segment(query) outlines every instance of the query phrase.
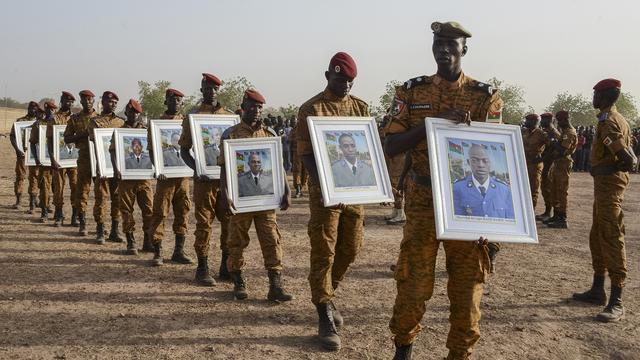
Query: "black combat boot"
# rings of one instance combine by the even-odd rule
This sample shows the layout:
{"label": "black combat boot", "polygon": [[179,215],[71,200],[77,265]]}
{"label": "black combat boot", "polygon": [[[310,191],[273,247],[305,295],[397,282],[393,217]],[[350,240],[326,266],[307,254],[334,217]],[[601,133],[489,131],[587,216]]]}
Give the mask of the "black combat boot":
{"label": "black combat boot", "polygon": [[593,275],[593,283],[591,288],[585,292],[581,293],[574,293],[572,297],[574,300],[598,305],[605,305],[607,302],[607,298],[604,286],[605,279],[604,275]]}
{"label": "black combat boot", "polygon": [[624,319],[624,315],[625,311],[622,302],[622,287],[612,285],[610,295],[609,302],[604,310],[595,317],[600,321],[603,322],[616,322]]}
{"label": "black combat boot", "polygon": [[185,236],[176,234],[175,237],[175,244],[174,251],[171,258],[171,261],[176,263],[183,264],[194,264],[193,260],[184,254],[184,250]]}
{"label": "black combat boot", "polygon": [[551,228],[566,229],[568,228],[568,225],[565,212],[559,212],[557,219],[554,221],[547,223],[547,226]]}
{"label": "black combat boot", "polygon": [[535,217],[537,221],[543,221],[548,219],[553,216],[551,215],[552,211],[552,207],[548,206],[545,206],[545,212],[539,215],[535,215],[537,216]]}
{"label": "black combat boot", "polygon": [[412,348],[413,344],[403,345],[398,345],[396,342],[395,347],[395,354],[393,358],[393,360],[411,360],[412,356]]}
{"label": "black combat boot", "polygon": [[231,280],[231,278],[227,265],[227,260],[229,256],[228,253],[223,251],[222,253],[220,266],[218,275],[219,279],[227,281]]}
{"label": "black combat boot", "polygon": [[198,284],[202,286],[215,286],[216,283],[214,279],[210,276],[208,266],[208,257],[198,257],[198,264],[195,275],[195,279]]}
{"label": "black combat boot", "polygon": [[488,243],[488,253],[490,261],[490,273],[495,273],[496,269],[496,263],[497,255],[500,250],[500,249],[497,244],[492,243]]}
{"label": "black combat boot", "polygon": [[338,335],[333,316],[329,303],[324,303],[316,305],[319,318],[318,336],[319,336],[321,345],[326,349],[332,351],[338,351],[341,347],[341,341]]}
{"label": "black combat boot", "polygon": [[15,194],[16,200],[15,204],[11,207],[14,209],[19,210],[20,208],[21,198],[21,194]]}
{"label": "black combat boot", "polygon": [[55,208],[54,217],[54,225],[55,227],[59,227],[61,226],[63,222],[63,218],[62,209],[57,207]]}
{"label": "black combat boot", "polygon": [[135,238],[133,233],[125,233],[127,245],[126,255],[138,255],[138,252],[136,248]]}
{"label": "black combat boot", "polygon": [[72,213],[71,218],[70,225],[74,227],[78,227],[79,226],[78,219],[78,213],[75,207],[72,207]]}
{"label": "black combat boot", "polygon": [[141,250],[139,251],[149,253],[154,252],[154,247],[152,243],[151,242],[150,238],[146,232],[144,233],[143,242],[143,246]]}
{"label": "black combat boot", "polygon": [[117,220],[112,220],[111,229],[109,234],[108,241],[113,242],[122,242],[124,241],[120,233],[119,228],[119,221]]}
{"label": "black combat boot", "polygon": [[102,245],[105,243],[104,230],[104,224],[102,223],[97,223],[96,226],[96,243],[100,245]]}
{"label": "black combat boot", "polygon": [[343,317],[335,305],[334,301],[329,301],[328,306],[330,306],[330,310],[332,311],[333,316],[336,327],[341,327],[344,325],[344,321]]}
{"label": "black combat boot", "polygon": [[162,243],[161,241],[154,245],[154,256],[151,263],[152,266],[162,266],[163,264],[162,249]]}
{"label": "black combat boot", "polygon": [[29,214],[33,214],[33,211],[36,206],[36,199],[35,195],[31,194],[29,194],[29,210],[26,212]]}
{"label": "black combat boot", "polygon": [[233,294],[236,300],[245,300],[248,296],[246,282],[245,278],[243,276],[241,271],[234,271],[229,273],[230,274],[234,284]]}
{"label": "black combat boot", "polygon": [[81,236],[87,236],[88,234],[88,232],[86,228],[86,220],[85,213],[82,213],[82,211],[79,215],[79,226],[78,235]]}
{"label": "black combat boot", "polygon": [[46,207],[42,207],[41,210],[41,216],[39,220],[42,223],[46,223],[48,218],[48,210]]}
{"label": "black combat boot", "polygon": [[547,224],[551,222],[553,222],[557,220],[558,218],[559,212],[557,208],[553,208],[553,216],[546,219],[547,220],[542,220],[542,223],[546,225]]}
{"label": "black combat boot", "polygon": [[281,273],[277,271],[269,270],[268,274],[270,285],[268,295],[268,301],[281,302],[291,301],[293,298],[293,296],[285,291],[282,286]]}

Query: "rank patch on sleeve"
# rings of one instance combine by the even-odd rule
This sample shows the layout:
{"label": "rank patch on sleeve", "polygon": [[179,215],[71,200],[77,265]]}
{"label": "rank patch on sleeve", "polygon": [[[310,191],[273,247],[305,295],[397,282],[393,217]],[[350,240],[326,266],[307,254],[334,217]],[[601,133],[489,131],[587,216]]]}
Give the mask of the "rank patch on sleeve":
{"label": "rank patch on sleeve", "polygon": [[612,140],[608,137],[605,137],[603,141],[604,145],[609,146],[612,144]]}
{"label": "rank patch on sleeve", "polygon": [[406,105],[404,101],[400,100],[398,97],[394,97],[394,99],[393,103],[391,107],[390,115],[392,116],[396,116],[400,114],[404,109]]}

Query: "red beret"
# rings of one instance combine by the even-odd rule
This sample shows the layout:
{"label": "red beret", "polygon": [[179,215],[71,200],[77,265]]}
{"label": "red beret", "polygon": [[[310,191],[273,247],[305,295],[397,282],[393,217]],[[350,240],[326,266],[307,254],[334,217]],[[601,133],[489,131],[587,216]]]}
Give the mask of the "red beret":
{"label": "red beret", "polygon": [[536,120],[536,121],[540,119],[540,116],[536,114],[532,113],[533,114],[529,114],[525,116],[525,119],[528,120]]}
{"label": "red beret", "polygon": [[62,96],[66,96],[66,97],[71,99],[75,101],[76,100],[74,96],[70,92],[64,91],[62,91]]}
{"label": "red beret", "polygon": [[357,76],[357,67],[355,62],[352,57],[348,54],[344,52],[338,52],[331,58],[329,66],[329,71],[332,71],[336,73],[341,73],[347,76],[348,78],[353,79]]}
{"label": "red beret", "polygon": [[106,97],[113,98],[118,101],[119,101],[118,95],[111,91],[105,91],[102,96],[103,98]]}
{"label": "red beret", "polygon": [[557,112],[555,116],[557,120],[565,120],[569,118],[569,114],[568,111],[564,110],[561,110]]}
{"label": "red beret", "polygon": [[540,115],[541,118],[553,118],[553,114],[549,112],[545,112]]}
{"label": "red beret", "polygon": [[138,113],[142,113],[142,108],[138,101],[134,100],[135,99],[130,99],[128,103],[128,107],[129,106],[135,111]]}
{"label": "red beret", "polygon": [[593,88],[594,90],[599,91],[615,88],[620,89],[621,87],[621,83],[618,79],[608,78],[610,79],[605,79],[598,82]]}
{"label": "red beret", "polygon": [[170,94],[180,97],[184,97],[184,94],[176,89],[168,88],[166,91],[165,96],[168,96]]}
{"label": "red beret", "polygon": [[253,89],[247,89],[245,92],[244,97],[247,98],[251,99],[262,104],[266,103],[266,101],[262,94],[260,94],[257,90]]}
{"label": "red beret", "polygon": [[209,73],[202,73],[203,79],[205,81],[209,81],[214,83],[214,84],[219,86],[222,85],[222,81],[217,77],[216,76]]}
{"label": "red beret", "polygon": [[53,101],[46,101],[44,104],[45,109],[48,108],[53,109],[57,109],[57,107]]}
{"label": "red beret", "polygon": [[83,90],[79,92],[79,95],[82,96],[86,96],[95,97],[94,93],[92,91],[88,90]]}

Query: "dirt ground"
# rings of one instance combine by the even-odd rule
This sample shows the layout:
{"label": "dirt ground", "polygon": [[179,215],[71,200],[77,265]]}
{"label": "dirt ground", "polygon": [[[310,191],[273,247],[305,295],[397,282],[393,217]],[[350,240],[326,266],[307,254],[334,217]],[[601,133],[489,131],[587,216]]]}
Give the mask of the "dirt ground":
{"label": "dirt ground", "polygon": [[[323,351],[315,342],[317,316],[311,303],[307,280],[309,249],[306,227],[308,216],[307,198],[295,199],[293,208],[278,216],[284,239],[285,287],[297,297],[288,304],[275,305],[266,301],[268,283],[255,233],[246,255],[249,300],[234,301],[229,283],[220,283],[214,288],[197,287],[193,282],[195,265],[166,265],[160,268],[149,268],[150,253],[135,257],[123,255],[124,244],[94,245],[93,236],[80,238],[70,226],[58,228],[36,222],[38,216],[10,209],[13,202],[14,155],[0,157],[0,359],[381,359],[391,359],[394,353],[388,326],[396,290],[389,267],[397,259],[402,227],[385,226],[383,217],[390,209],[377,206],[367,207],[365,245],[338,293],[337,303],[345,318],[345,326],[340,332],[344,348],[336,354]],[[624,204],[626,215],[629,280],[625,291],[626,319],[618,324],[602,324],[593,320],[600,307],[580,305],[568,299],[574,291],[586,289],[590,285],[591,275],[588,235],[591,222],[592,180],[588,174],[578,173],[572,176],[570,192],[569,230],[552,230],[540,226],[540,245],[506,245],[500,254],[497,273],[488,280],[482,302],[481,338],[475,350],[475,359],[640,359],[639,241],[640,233],[640,175],[633,175]],[[443,250],[438,259],[436,288],[423,320],[424,330],[418,338],[414,352],[416,359],[440,359],[446,356],[445,340],[448,329],[448,305]],[[216,273],[220,255],[217,244],[220,229],[215,226],[212,257]],[[187,252],[193,257],[194,221],[191,215]],[[7,136],[0,139],[0,152],[12,154]],[[171,254],[173,241],[166,241],[165,258]],[[91,217],[88,229],[95,229]],[[68,202],[65,213],[71,214]],[[143,238],[139,229],[136,238]]]}

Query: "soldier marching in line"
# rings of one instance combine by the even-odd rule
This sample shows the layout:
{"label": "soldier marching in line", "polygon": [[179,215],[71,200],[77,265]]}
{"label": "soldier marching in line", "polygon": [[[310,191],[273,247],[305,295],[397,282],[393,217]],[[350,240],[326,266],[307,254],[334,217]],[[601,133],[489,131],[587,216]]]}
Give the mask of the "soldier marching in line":
{"label": "soldier marching in line", "polygon": [[[23,148],[19,148],[16,137],[15,123],[12,127],[10,134],[10,141],[14,149],[16,156],[15,171],[14,192],[16,199],[16,203],[11,207],[14,209],[19,210],[21,206],[22,190],[23,192],[24,181],[27,176],[27,168],[25,154],[27,144],[25,143],[27,139],[22,138],[20,142]],[[32,168],[37,169],[36,167],[29,166],[29,182],[28,186],[29,200],[29,208],[31,212],[35,206],[37,193],[36,194],[37,187],[34,185],[38,184],[34,180],[31,175]],[[39,108],[38,102],[30,101],[27,108],[27,113],[24,117],[19,118],[14,122],[33,121],[38,121],[36,116]],[[18,136],[22,136],[22,134],[17,134]]]}
{"label": "soldier marching in line", "polygon": [[[552,217],[553,211],[552,213],[553,208],[551,196],[551,191],[549,173],[553,162],[552,153],[552,149],[550,146],[546,146],[542,154],[543,167],[540,185],[541,193],[542,194],[545,206],[545,210],[543,213],[536,216],[536,220],[541,221],[545,221]],[[549,140],[558,138],[560,134],[554,126],[552,121],[553,119],[553,114],[547,112],[540,115],[541,118],[540,127],[544,132]]]}

